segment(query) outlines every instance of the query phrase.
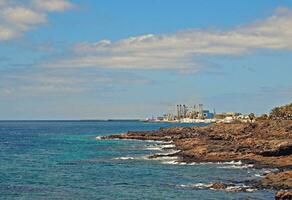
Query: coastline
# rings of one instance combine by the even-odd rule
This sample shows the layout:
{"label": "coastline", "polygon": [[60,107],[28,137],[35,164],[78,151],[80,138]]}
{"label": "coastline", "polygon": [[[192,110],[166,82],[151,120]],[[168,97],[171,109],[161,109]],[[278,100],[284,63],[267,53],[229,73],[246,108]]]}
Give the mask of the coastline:
{"label": "coastline", "polygon": [[[171,149],[178,151],[171,154],[158,154],[150,155],[149,158],[153,159],[161,157],[177,157],[176,164],[209,163],[213,163],[242,162],[243,164],[257,168],[277,168],[279,172],[269,172],[262,180],[247,183],[257,188],[280,190],[286,190],[291,193],[292,185],[292,120],[263,120],[252,123],[215,124],[203,127],[186,127],[164,128],[152,131],[130,131],[127,133],[117,135],[113,135],[101,137],[101,139],[124,139],[147,140],[170,142],[174,145]],[[222,189],[232,186],[221,183],[215,183],[210,188],[218,187]]]}

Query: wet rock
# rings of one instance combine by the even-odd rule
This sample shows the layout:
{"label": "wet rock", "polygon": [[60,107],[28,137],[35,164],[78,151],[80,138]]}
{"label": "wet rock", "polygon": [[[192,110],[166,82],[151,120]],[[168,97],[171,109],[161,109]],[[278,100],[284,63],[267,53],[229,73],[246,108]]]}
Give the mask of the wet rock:
{"label": "wet rock", "polygon": [[192,185],[192,188],[197,189],[206,189],[219,190],[223,190],[227,192],[251,192],[255,190],[255,189],[249,186],[243,185],[239,185],[227,183],[217,182],[215,183],[207,184],[203,184],[201,183]]}
{"label": "wet rock", "polygon": [[279,189],[292,189],[292,170],[290,170],[288,171],[276,173],[269,173],[264,179],[260,180],[259,185],[259,186],[264,188]]}
{"label": "wet rock", "polygon": [[291,155],[292,153],[292,144],[288,144],[284,145],[280,145],[278,146],[274,149],[266,150],[259,153],[260,155],[265,156],[284,156]]}
{"label": "wet rock", "polygon": [[292,191],[281,191],[277,192],[275,196],[275,200],[292,200]]}
{"label": "wet rock", "polygon": [[227,188],[227,184],[221,183],[214,183],[210,185],[210,188],[218,190],[222,190]]}

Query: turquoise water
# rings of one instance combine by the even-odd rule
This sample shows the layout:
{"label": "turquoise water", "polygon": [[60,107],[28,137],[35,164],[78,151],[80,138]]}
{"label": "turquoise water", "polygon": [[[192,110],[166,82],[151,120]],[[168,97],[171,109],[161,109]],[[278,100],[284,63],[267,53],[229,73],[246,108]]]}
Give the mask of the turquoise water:
{"label": "turquoise water", "polygon": [[130,121],[123,122],[81,121],[1,121],[0,129],[0,199],[244,199],[248,197],[252,199],[273,199],[274,192],[267,190],[259,190],[251,192],[230,192],[193,188],[192,185],[200,183],[205,184],[217,181],[238,183],[245,180],[256,178],[263,171],[250,168],[236,168],[232,165],[209,164],[191,165],[182,165],[168,164],[159,160],[151,160],[143,159],[147,155],[158,151],[146,149],[157,144],[155,143],[130,140],[96,140],[96,136],[106,135],[125,132],[129,130],[149,130],[178,125],[176,124],[159,124]]}

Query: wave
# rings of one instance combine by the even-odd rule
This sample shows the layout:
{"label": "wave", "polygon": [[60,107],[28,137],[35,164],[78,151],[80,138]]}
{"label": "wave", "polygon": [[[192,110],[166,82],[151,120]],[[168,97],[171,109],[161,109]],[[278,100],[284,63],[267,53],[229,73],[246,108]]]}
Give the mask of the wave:
{"label": "wave", "polygon": [[159,153],[155,155],[164,156],[169,156],[180,152],[180,150],[169,150],[171,151],[167,151],[163,153]]}
{"label": "wave", "polygon": [[238,185],[227,185],[223,184],[224,187],[222,188],[217,188],[215,185],[215,183],[197,183],[195,184],[183,184],[177,185],[177,187],[182,188],[198,189],[202,189],[219,190],[223,190],[227,192],[253,192],[257,190],[257,189],[250,187],[252,186],[242,185],[244,184]]}
{"label": "wave", "polygon": [[243,165],[243,163],[240,159],[239,161],[235,161],[223,162],[216,162],[210,164],[212,164],[227,165]]}
{"label": "wave", "polygon": [[133,160],[136,158],[132,157],[117,157],[115,158],[111,159],[113,160]]}
{"label": "wave", "polygon": [[231,161],[227,162],[182,162],[179,164],[190,165],[223,165],[221,166],[226,165],[239,166],[243,165],[242,161]]}
{"label": "wave", "polygon": [[[237,161],[219,162],[182,162],[179,157],[175,156],[176,153],[180,152],[180,150],[175,150],[175,144],[173,144],[173,141],[164,141],[146,140],[142,140],[145,142],[149,142],[153,144],[149,144],[145,145],[145,150],[157,151],[161,151],[161,153],[157,153],[153,155],[148,155],[137,157],[122,157],[114,158],[114,160],[131,160],[135,159],[144,160],[154,160],[163,161],[160,163],[164,164],[177,165],[219,165],[218,168],[227,169],[246,169],[254,167],[254,165],[250,164],[244,164],[241,160]],[[101,136],[97,136],[96,139],[100,139],[103,137]],[[125,139],[128,140],[137,140],[135,139]]]}
{"label": "wave", "polygon": [[264,175],[260,174],[254,174],[255,177],[261,177],[259,178],[266,177]]}
{"label": "wave", "polygon": [[156,142],[155,144],[150,145],[146,145],[146,149],[145,147],[146,150],[161,151],[165,151],[173,149],[176,147],[172,142],[170,142],[158,141],[160,142]]}
{"label": "wave", "polygon": [[186,165],[186,164],[177,160],[172,160],[170,161],[163,161],[162,164],[176,165]]}
{"label": "wave", "polygon": [[[221,165],[217,168],[236,169],[252,168],[254,166],[250,164],[243,164],[242,161],[238,161],[222,162],[183,162],[178,160],[175,162],[169,163],[169,164],[186,165]],[[173,151],[168,154],[155,154],[157,155],[161,155],[161,156],[165,155],[165,156],[174,154],[180,152],[179,150],[177,151]]]}
{"label": "wave", "polygon": [[228,186],[225,190],[225,191],[230,192],[243,192],[241,191],[248,192],[253,192],[257,190],[258,189],[252,188],[249,186],[244,185],[240,185],[238,186]]}
{"label": "wave", "polygon": [[262,169],[262,174],[266,175],[267,174],[273,172],[277,172],[280,170],[277,168],[269,168],[271,169],[264,168],[266,169]]}
{"label": "wave", "polygon": [[159,143],[168,144],[173,144],[173,140],[168,140],[170,141],[162,141]]}
{"label": "wave", "polygon": [[102,140],[102,136],[96,136],[95,138],[98,140]]}
{"label": "wave", "polygon": [[168,141],[156,140],[143,140],[143,141],[151,143],[164,144],[171,144],[174,142],[172,140]]}
{"label": "wave", "polygon": [[161,148],[165,149],[169,148],[173,148],[177,147],[173,144],[163,144],[165,145],[161,145]]}
{"label": "wave", "polygon": [[149,150],[161,151],[164,150],[159,146],[149,146],[144,149]]}
{"label": "wave", "polygon": [[218,167],[218,168],[227,169],[245,169],[252,168],[255,166],[251,164],[244,164],[242,165],[230,165]]}
{"label": "wave", "polygon": [[201,183],[197,183],[195,184],[185,184],[177,185],[178,187],[185,188],[194,188],[203,189],[208,188],[212,186],[212,184]]}
{"label": "wave", "polygon": [[280,170],[277,168],[264,168],[260,170],[259,169],[258,173],[254,174],[255,177],[259,177],[260,178],[264,177],[268,174],[272,172],[277,172]]}
{"label": "wave", "polygon": [[146,142],[150,143],[165,144],[172,144],[173,141],[172,140],[168,141],[154,140],[143,140],[139,139],[127,138],[114,138],[110,140],[116,140],[131,141],[135,141]]}
{"label": "wave", "polygon": [[179,157],[175,156],[158,156],[160,157],[152,158],[147,158],[151,160],[168,161],[178,161]]}

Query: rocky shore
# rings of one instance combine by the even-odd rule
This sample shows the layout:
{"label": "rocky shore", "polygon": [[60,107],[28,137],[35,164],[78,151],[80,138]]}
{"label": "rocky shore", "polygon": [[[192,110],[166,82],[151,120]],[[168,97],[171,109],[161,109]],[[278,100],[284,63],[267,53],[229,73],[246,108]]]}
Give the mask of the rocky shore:
{"label": "rocky shore", "polygon": [[[278,193],[280,195],[291,198],[292,181],[292,120],[263,120],[253,123],[214,124],[204,127],[186,127],[164,128],[152,131],[143,131],[135,132],[131,131],[127,133],[118,135],[113,135],[102,138],[105,139],[129,139],[148,140],[171,141],[179,151],[170,156],[178,156],[181,162],[217,162],[240,161],[253,165],[258,168],[269,167],[274,167],[279,169],[279,173],[271,173],[258,182],[254,183],[257,187],[264,188],[270,188],[278,190],[285,190]],[[153,155],[154,157],[160,155]]]}

